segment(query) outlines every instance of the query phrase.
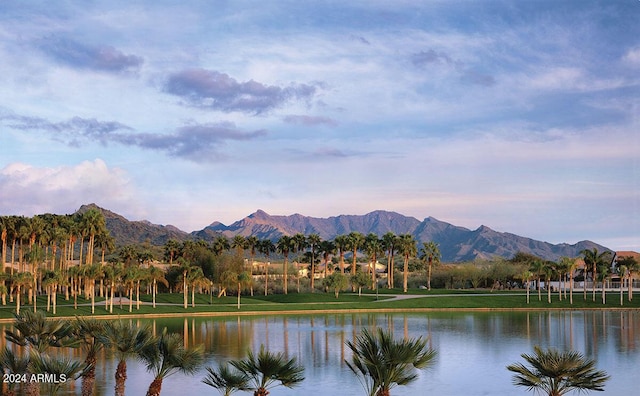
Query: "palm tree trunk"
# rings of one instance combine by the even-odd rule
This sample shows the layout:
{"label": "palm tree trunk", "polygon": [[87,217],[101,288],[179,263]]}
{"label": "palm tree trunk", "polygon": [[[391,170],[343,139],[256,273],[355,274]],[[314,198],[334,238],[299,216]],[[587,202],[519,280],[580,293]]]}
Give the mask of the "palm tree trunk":
{"label": "palm tree trunk", "polygon": [[152,382],[149,387],[146,396],[160,396],[161,389],[162,385],[162,377],[156,377]]}
{"label": "palm tree trunk", "polygon": [[403,279],[403,292],[406,293],[407,293],[408,289],[408,265],[409,259],[405,255],[404,260]]}
{"label": "palm tree trunk", "polygon": [[90,368],[82,377],[82,383],[81,388],[82,396],[92,396],[93,394],[95,382],[95,372],[96,356],[88,356],[86,360],[85,359],[85,364]]}
{"label": "palm tree trunk", "polygon": [[126,360],[121,360],[118,364],[117,369],[115,375],[115,396],[125,396],[125,384],[127,377],[127,369]]}

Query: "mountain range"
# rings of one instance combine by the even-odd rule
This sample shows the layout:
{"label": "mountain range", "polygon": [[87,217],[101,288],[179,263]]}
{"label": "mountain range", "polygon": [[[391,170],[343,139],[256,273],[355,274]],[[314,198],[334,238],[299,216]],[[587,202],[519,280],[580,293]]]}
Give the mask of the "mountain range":
{"label": "mountain range", "polygon": [[216,221],[201,230],[188,233],[170,225],[158,225],[145,221],[131,221],[118,214],[92,204],[82,206],[78,211],[83,212],[92,207],[101,211],[105,217],[107,228],[115,239],[118,246],[135,243],[149,243],[153,245],[163,245],[170,239],[181,241],[192,239],[201,239],[210,241],[221,235],[231,238],[236,235],[249,236],[276,241],[281,235],[306,234],[317,233],[323,240],[332,240],[335,236],[356,231],[364,234],[373,233],[381,236],[390,231],[398,235],[410,233],[420,242],[433,241],[439,244],[443,262],[459,262],[492,258],[496,256],[510,258],[519,252],[529,253],[549,260],[556,260],[562,256],[576,257],[584,250],[596,248],[600,251],[609,249],[590,241],[581,241],[575,244],[553,244],[509,233],[495,231],[484,225],[474,230],[454,225],[429,217],[422,221],[394,212],[379,210],[363,215],[343,215],[326,218],[317,218],[297,214],[286,216],[270,215],[260,210],[228,226]]}

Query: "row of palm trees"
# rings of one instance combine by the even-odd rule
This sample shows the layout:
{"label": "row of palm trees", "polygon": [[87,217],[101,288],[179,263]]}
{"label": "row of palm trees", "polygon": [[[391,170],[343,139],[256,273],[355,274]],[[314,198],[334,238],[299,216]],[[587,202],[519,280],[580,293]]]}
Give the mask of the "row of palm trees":
{"label": "row of palm trees", "polygon": [[[200,368],[203,360],[203,351],[201,347],[185,348],[184,341],[180,335],[165,331],[155,336],[148,326],[138,326],[130,323],[118,321],[97,321],[92,319],[78,318],[74,321],[50,319],[43,311],[32,312],[26,311],[16,316],[13,329],[4,331],[6,339],[17,347],[13,348],[5,347],[0,354],[0,366],[3,374],[10,374],[16,381],[3,382],[3,395],[25,394],[31,396],[39,395],[42,381],[33,379],[45,373],[48,377],[42,385],[45,389],[47,395],[56,395],[59,389],[64,383],[81,378],[82,383],[81,390],[83,396],[90,396],[94,394],[95,386],[95,374],[98,363],[97,356],[103,350],[112,351],[118,363],[115,375],[115,396],[124,396],[127,376],[127,361],[134,358],[142,360],[154,377],[146,396],[155,396],[160,395],[163,379],[177,372],[193,374]],[[60,352],[60,348],[81,348],[85,359],[81,361],[75,360]]]}
{"label": "row of palm trees", "polygon": [[106,252],[110,251],[115,247],[114,240],[110,235],[106,227],[106,221],[101,211],[95,208],[91,208],[81,213],[66,215],[46,214],[29,217],[12,215],[8,216],[0,216],[1,264],[0,272],[5,272],[4,263],[9,263],[11,274],[16,269],[21,272],[25,271],[25,264],[30,264],[32,273],[36,271],[37,265],[49,259],[48,269],[53,270],[58,269],[64,271],[77,259],[76,263],[92,265],[97,254],[94,248],[98,247],[103,263]]}
{"label": "row of palm trees", "polygon": [[527,284],[527,303],[529,303],[529,282],[535,279],[539,302],[541,299],[542,279],[546,279],[547,301],[551,304],[551,284],[554,280],[558,282],[558,295],[560,300],[567,298],[566,293],[568,288],[570,304],[573,304],[573,296],[574,282],[579,268],[583,282],[583,299],[587,301],[587,279],[591,279],[591,289],[592,301],[596,302],[596,284],[601,283],[601,295],[602,303],[606,304],[606,281],[614,275],[618,275],[620,282],[620,304],[623,305],[623,293],[625,280],[627,281],[628,293],[628,302],[633,299],[633,277],[640,269],[640,264],[632,257],[621,257],[614,263],[614,255],[610,251],[598,252],[597,248],[582,250],[582,257],[576,258],[562,257],[557,262],[545,261],[537,259],[532,261],[530,266],[520,275],[520,279]]}
{"label": "row of palm trees", "polygon": [[[368,261],[367,270],[374,283],[376,278],[375,265],[379,259],[386,257],[388,274],[395,274],[395,255],[401,255],[403,262],[403,291],[407,293],[408,287],[409,262],[418,256],[427,266],[427,288],[431,289],[431,270],[433,265],[439,262],[441,256],[438,245],[434,242],[423,242],[419,250],[417,240],[410,234],[397,235],[389,231],[381,237],[373,233],[365,235],[359,232],[352,233],[337,236],[331,240],[324,240],[316,233],[306,235],[299,233],[291,236],[283,235],[275,243],[269,239],[260,239],[255,236],[245,237],[237,234],[230,240],[223,236],[216,237],[209,247],[215,254],[219,255],[226,251],[232,250],[243,256],[248,252],[249,276],[253,275],[253,263],[257,253],[263,255],[268,263],[271,254],[278,253],[283,257],[282,271],[283,279],[283,293],[288,293],[289,259],[291,254],[303,254],[310,266],[311,291],[315,290],[315,274],[319,272],[318,265],[321,269],[324,278],[336,270],[332,267],[332,259],[336,256],[338,260],[337,267],[342,275],[348,270],[354,276],[357,271],[358,252],[364,253]],[[186,241],[181,244],[173,239],[165,244],[165,259],[170,263],[180,257],[188,257],[194,246],[202,242]],[[387,276],[387,288],[395,288],[394,276]],[[269,280],[267,264],[263,272],[265,283]],[[347,263],[346,258],[350,254],[351,262]],[[265,294],[269,288],[265,285]]]}

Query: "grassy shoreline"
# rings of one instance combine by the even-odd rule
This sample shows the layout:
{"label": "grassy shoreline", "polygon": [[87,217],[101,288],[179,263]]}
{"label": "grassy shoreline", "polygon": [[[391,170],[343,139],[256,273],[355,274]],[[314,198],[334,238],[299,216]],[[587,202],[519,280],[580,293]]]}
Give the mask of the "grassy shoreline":
{"label": "grassy shoreline", "polygon": [[[552,295],[552,303],[547,303],[547,294],[542,294],[540,302],[537,293],[530,294],[530,303],[526,304],[526,294],[521,291],[509,291],[491,292],[487,290],[447,290],[417,291],[407,294],[400,293],[396,290],[381,290],[378,295],[371,291],[365,292],[360,296],[356,293],[343,293],[336,299],[333,293],[318,293],[259,296],[242,296],[240,309],[237,308],[237,298],[233,296],[212,299],[207,295],[196,295],[196,306],[192,308],[190,296],[188,308],[183,308],[183,294],[163,294],[156,296],[157,308],[151,307],[151,295],[142,295],[140,309],[137,309],[135,300],[129,313],[129,300],[123,301],[121,309],[117,298],[111,314],[106,311],[104,298],[96,298],[95,314],[91,314],[91,302],[78,297],[78,308],[74,309],[73,300],[66,301],[63,296],[58,296],[57,315],[48,312],[48,316],[59,318],[72,318],[76,316],[93,317],[99,319],[116,319],[124,317],[143,317],[147,318],[197,316],[208,316],[213,317],[236,316],[355,313],[400,313],[442,311],[530,311],[553,310],[640,310],[640,296],[629,302],[625,293],[621,307],[619,292],[608,292],[606,296],[606,304],[602,304],[600,292],[596,293],[596,301],[592,302],[592,294],[588,293],[585,302],[582,292],[574,293],[572,305],[568,299],[559,301],[557,294]],[[0,306],[0,323],[12,323],[15,310],[15,303],[8,303],[4,306]],[[37,308],[43,310],[47,307],[46,296],[40,296],[37,301]],[[22,305],[21,310],[33,310],[33,305]]]}

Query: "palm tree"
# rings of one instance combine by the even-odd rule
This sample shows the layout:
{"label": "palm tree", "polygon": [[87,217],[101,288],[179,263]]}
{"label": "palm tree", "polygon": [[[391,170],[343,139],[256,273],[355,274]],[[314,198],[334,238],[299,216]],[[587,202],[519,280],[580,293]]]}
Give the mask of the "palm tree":
{"label": "palm tree", "polygon": [[249,391],[248,385],[249,377],[245,374],[235,369],[231,369],[229,364],[220,364],[216,370],[210,367],[206,367],[208,374],[202,381],[204,383],[221,391],[224,396],[228,396],[237,391]]}
{"label": "palm tree", "polygon": [[547,288],[548,302],[549,303],[551,303],[551,293],[552,285],[551,287],[552,276],[557,273],[557,271],[554,263],[550,261],[548,261],[544,263],[543,271],[545,275],[545,287]]}
{"label": "palm tree", "polygon": [[351,270],[351,275],[355,275],[356,271],[357,261],[357,252],[360,248],[364,242],[365,237],[362,233],[356,232],[350,232],[348,236],[350,243],[350,247],[353,253],[353,256]]}
{"label": "palm tree", "polygon": [[334,238],[334,244],[338,252],[339,256],[339,265],[341,274],[344,274],[344,265],[345,267],[344,259],[344,255],[347,250],[349,246],[349,240],[347,235],[339,235]]}
{"label": "palm tree", "polygon": [[[256,249],[258,248],[260,240],[255,236],[250,236],[246,238],[246,245],[248,250],[249,248],[250,257],[249,268],[250,274],[253,278],[253,266],[254,260],[256,253]],[[251,286],[250,293],[252,297],[253,295],[253,286]]]}
{"label": "palm tree", "polygon": [[12,276],[12,288],[15,289],[16,297],[16,314],[20,315],[22,288],[31,285],[32,281],[32,275],[26,272],[19,272]]}
{"label": "palm tree", "polygon": [[387,254],[387,284],[388,288],[394,288],[394,257],[398,242],[398,237],[392,232],[390,231],[383,235],[382,240],[383,247]]}
{"label": "palm tree", "polygon": [[423,245],[421,249],[421,259],[427,262],[427,289],[431,291],[431,280],[432,266],[434,262],[439,263],[441,255],[440,253],[438,244],[432,241],[427,242],[423,242]]}
{"label": "palm tree", "polygon": [[[597,248],[593,248],[592,250],[586,249],[582,251],[584,258],[585,266],[585,270],[590,267],[592,272],[593,285],[592,286],[592,298],[595,303],[595,294],[597,279],[598,281],[597,274],[598,268],[599,268],[605,265],[608,265],[611,260],[611,254],[609,251],[605,251],[599,254]],[[604,282],[602,287],[604,288]]]}
{"label": "palm tree", "polygon": [[244,250],[246,249],[246,239],[244,236],[237,234],[239,235],[235,235],[230,244],[231,248],[236,249],[236,253],[239,257],[243,257]]}
{"label": "palm tree", "polygon": [[164,250],[164,256],[165,260],[167,260],[170,265],[173,265],[173,261],[177,256],[180,250],[180,246],[179,242],[174,239],[170,239],[165,243]]}
{"label": "palm tree", "polygon": [[105,330],[105,322],[94,320],[96,319],[88,319],[81,317],[77,317],[74,323],[74,335],[76,340],[80,341],[80,345],[86,353],[86,357],[84,362],[87,368],[82,375],[82,396],[88,396],[93,395],[95,380],[95,368],[97,360],[97,355],[105,346],[104,338],[102,336]]}
{"label": "palm tree", "polygon": [[316,249],[322,240],[318,234],[313,233],[307,236],[307,243],[311,250],[311,261],[310,266],[311,278],[310,282],[311,292],[315,292],[315,287],[314,283],[315,277],[315,253]]}
{"label": "palm tree", "polygon": [[193,266],[189,272],[188,277],[188,282],[191,289],[191,306],[195,308],[195,292],[196,288],[200,288],[208,286],[211,284],[210,280],[206,278],[201,267]]}
{"label": "palm tree", "polygon": [[278,252],[282,253],[284,257],[283,268],[283,290],[284,294],[288,294],[288,284],[287,280],[288,276],[288,256],[293,244],[291,237],[284,235],[276,242],[276,248]]}
{"label": "palm tree", "polygon": [[530,271],[528,270],[524,270],[519,276],[519,277],[523,282],[526,286],[526,299],[528,305],[530,302],[530,282],[533,277],[534,274]]}
{"label": "palm tree", "polygon": [[195,348],[190,349],[184,348],[184,341],[181,335],[174,333],[168,334],[165,328],[162,334],[158,337],[148,347],[143,350],[142,355],[148,370],[153,374],[154,378],[150,385],[146,394],[148,396],[159,396],[161,391],[162,383],[164,379],[178,372],[190,375],[196,373],[203,361],[203,351],[201,345]]}
{"label": "palm tree", "polygon": [[582,391],[604,391],[604,384],[609,378],[606,372],[595,370],[595,360],[588,359],[579,353],[571,351],[560,352],[554,349],[543,350],[535,345],[533,355],[525,354],[521,355],[530,366],[528,367],[521,363],[514,364],[507,366],[508,370],[515,373],[513,380],[514,385],[523,386],[536,392],[540,392],[549,396],[561,396],[573,390]]}
{"label": "palm tree", "polygon": [[127,360],[133,357],[141,357],[142,352],[147,348],[155,341],[151,334],[148,326],[141,327],[130,323],[118,321],[111,321],[106,323],[106,328],[102,336],[104,344],[113,351],[118,362],[117,368],[115,374],[115,396],[125,396],[125,384],[127,377]]}
{"label": "palm tree", "polygon": [[[70,380],[74,380],[86,373],[87,370],[92,368],[80,362],[64,357],[53,357],[45,354],[31,353],[29,361],[31,369],[34,373],[45,373],[57,379],[56,381],[45,381],[45,387],[49,396],[53,396],[57,395],[59,390],[63,384]],[[83,388],[83,395],[85,394]],[[83,386],[84,389],[84,381]]]}
{"label": "palm tree", "polygon": [[408,288],[408,267],[409,259],[417,254],[416,242],[414,238],[411,234],[405,234],[400,236],[399,245],[398,247],[399,251],[403,256],[404,261],[403,278],[403,292],[407,294]]}
{"label": "palm tree", "polygon": [[372,287],[377,287],[376,280],[376,271],[375,267],[377,262],[378,254],[381,254],[383,251],[382,246],[382,242],[375,233],[369,233],[365,238],[364,247],[370,263],[369,268],[370,274],[372,281]]}
{"label": "palm tree", "polygon": [[248,272],[244,271],[239,273],[235,271],[231,270],[226,270],[222,275],[222,284],[230,289],[237,288],[237,309],[240,310],[241,300],[241,293],[243,288],[251,284],[252,279]]}
{"label": "palm tree", "polygon": [[156,298],[158,287],[158,283],[161,283],[167,287],[168,287],[169,283],[165,277],[165,271],[152,265],[148,269],[147,274],[148,278],[152,283],[152,303],[153,308],[156,308]]}
{"label": "palm tree", "polygon": [[231,246],[229,240],[224,236],[217,236],[212,243],[212,250],[216,256],[220,256],[224,251],[229,250]]}
{"label": "palm tree", "polygon": [[544,266],[545,264],[543,260],[537,259],[531,263],[530,267],[530,271],[534,273],[536,276],[536,285],[538,292],[538,296],[540,302],[541,300],[541,278],[542,274],[544,271]]}
{"label": "palm tree", "polygon": [[[307,247],[307,240],[305,235],[301,233],[298,233],[292,236],[293,250],[296,255]],[[298,265],[296,268],[297,292],[300,293],[300,271],[299,264],[301,260],[299,258],[297,259]]]}
{"label": "palm tree", "polygon": [[[0,353],[0,366],[2,369],[2,373],[13,374],[26,374],[29,368],[30,363],[29,358],[16,355],[11,349],[5,346]],[[2,384],[7,386],[7,388],[3,388],[3,396],[13,396],[17,395],[15,388],[17,382],[13,381],[8,381]]]}
{"label": "palm tree", "polygon": [[244,374],[247,378],[247,388],[254,391],[254,396],[265,396],[269,394],[269,389],[279,385],[292,388],[300,384],[304,379],[303,373],[305,368],[301,365],[298,365],[295,358],[287,359],[283,353],[274,353],[267,351],[263,344],[261,346],[257,356],[251,351],[248,352],[248,357],[243,360],[229,362],[238,372]]}
{"label": "palm tree", "polygon": [[266,240],[261,240],[258,246],[260,253],[264,254],[266,262],[265,265],[265,274],[264,293],[265,297],[268,293],[268,276],[269,278],[268,270],[270,262],[269,261],[270,254],[275,251],[275,246],[271,240],[265,239]]}
{"label": "palm tree", "polygon": [[330,257],[336,253],[336,247],[333,241],[325,240],[318,244],[319,252],[322,254],[324,266],[323,271],[323,278],[327,277],[328,270]]}
{"label": "palm tree", "polygon": [[428,367],[434,360],[436,356],[436,351],[426,347],[427,340],[420,337],[416,339],[406,339],[399,341],[393,340],[390,333],[379,328],[374,335],[365,328],[357,338],[355,342],[347,341],[347,345],[353,354],[351,361],[344,360],[348,367],[358,378],[365,388],[369,396],[389,396],[392,387],[406,385],[414,381],[417,377],[416,369],[422,369]]}

